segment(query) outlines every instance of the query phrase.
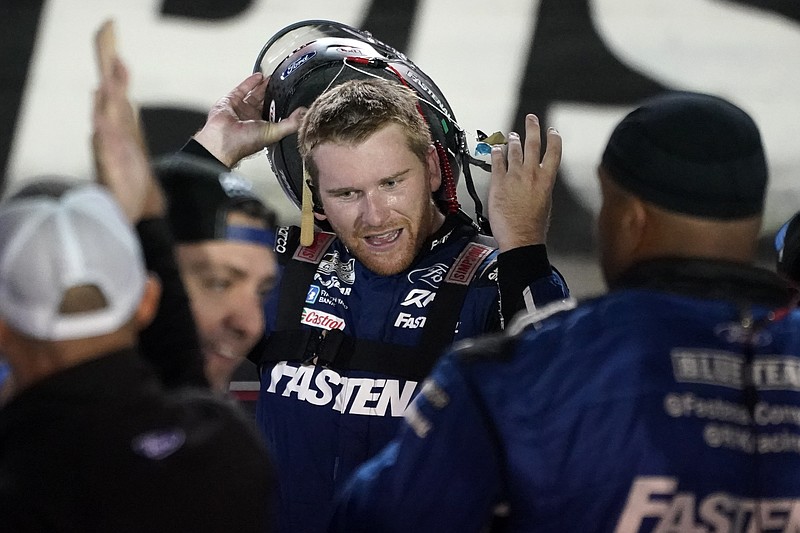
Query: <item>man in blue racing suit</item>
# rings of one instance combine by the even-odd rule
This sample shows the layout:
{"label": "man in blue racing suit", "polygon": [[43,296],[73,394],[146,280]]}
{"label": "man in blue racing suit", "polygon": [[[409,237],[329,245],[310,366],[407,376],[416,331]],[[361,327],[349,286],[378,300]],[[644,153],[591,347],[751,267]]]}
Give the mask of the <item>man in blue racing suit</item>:
{"label": "man in blue racing suit", "polygon": [[[280,486],[280,531],[321,531],[325,526],[334,492],[356,467],[379,451],[399,429],[404,411],[438,357],[452,341],[499,329],[517,311],[568,297],[565,281],[548,263],[545,244],[552,188],[560,159],[561,141],[554,129],[547,133],[548,147],[540,164],[540,134],[538,120],[532,114],[527,118],[525,147],[517,134],[509,134],[507,163],[499,146],[492,176],[489,211],[496,241],[481,235],[470,219],[457,209],[445,214],[435,200],[441,186],[444,155],[437,150],[414,92],[396,81],[377,79],[345,81],[322,94],[305,114],[299,133],[299,148],[309,175],[317,220],[329,224],[333,232],[318,231],[310,244],[300,245],[300,227],[279,228],[275,246],[281,269],[280,286],[266,302],[267,333],[253,359],[260,367],[261,388],[256,417],[275,458]],[[212,110],[206,124],[183,151],[215,158],[230,165],[257,148],[243,130],[277,126],[253,121],[243,110],[259,106],[265,80],[256,75],[247,79]],[[261,130],[252,137],[266,138]]]}
{"label": "man in blue racing suit", "polygon": [[775,237],[775,247],[777,252],[776,263],[776,268],[777,272],[791,283],[796,290],[800,290],[800,212],[797,212],[781,226]]}
{"label": "man in blue racing suit", "polygon": [[579,306],[565,301],[520,317],[503,334],[480,339],[443,357],[404,416],[407,422],[394,442],[358,470],[340,497],[332,531],[431,531],[478,532],[492,519],[498,530],[520,532],[604,532],[797,531],[800,526],[800,314],[789,306],[789,288],[775,273],[751,266],[760,227],[767,173],[759,132],[749,115],[720,98],[692,93],[669,93],[646,102],[622,121],[611,136],[598,172],[604,200],[598,221],[602,267],[612,292]]}

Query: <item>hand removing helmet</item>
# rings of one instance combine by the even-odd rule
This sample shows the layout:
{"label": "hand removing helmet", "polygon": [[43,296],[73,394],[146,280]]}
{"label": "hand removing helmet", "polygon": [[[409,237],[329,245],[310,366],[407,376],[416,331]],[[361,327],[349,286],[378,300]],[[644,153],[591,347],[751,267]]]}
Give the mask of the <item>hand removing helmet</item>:
{"label": "hand removing helmet", "polygon": [[[267,87],[264,102],[263,119],[275,122],[285,119],[297,108],[310,106],[317,97],[330,88],[348,80],[378,77],[396,81],[412,89],[419,97],[421,111],[429,127],[441,160],[443,184],[436,194],[437,203],[444,212],[456,212],[460,206],[455,195],[460,169],[464,169],[468,188],[474,200],[479,223],[483,222],[481,202],[474,191],[468,166],[470,159],[464,132],[457,123],[450,105],[434,82],[402,53],[374,38],[368,33],[337,22],[325,20],[307,20],[290,25],[273,36],[262,49],[255,63],[254,71],[271,77]],[[301,207],[303,173],[302,162],[297,146],[297,135],[291,135],[269,147],[267,153],[273,171],[286,195],[296,206]]]}

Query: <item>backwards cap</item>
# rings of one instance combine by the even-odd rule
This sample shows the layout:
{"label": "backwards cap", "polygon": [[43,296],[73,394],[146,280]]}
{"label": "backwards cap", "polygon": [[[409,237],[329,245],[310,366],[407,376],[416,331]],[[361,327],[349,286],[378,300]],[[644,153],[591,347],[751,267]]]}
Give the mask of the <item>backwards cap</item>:
{"label": "backwards cap", "polygon": [[[0,317],[15,329],[33,338],[50,341],[58,341],[99,336],[118,330],[133,317],[144,292],[146,272],[138,239],[113,198],[103,189],[95,185],[80,185],[69,190],[57,198],[40,196],[11,199],[0,205]],[[62,314],[59,310],[67,289],[84,285],[95,286],[105,298],[106,306],[96,311]]]}
{"label": "backwards cap", "polygon": [[718,97],[688,92],[673,92],[650,99],[623,119],[613,131],[602,158],[602,165],[619,185],[643,199],[670,211],[711,219],[736,219],[754,216],[762,212],[767,179],[767,168],[759,131],[751,117],[741,109]]}

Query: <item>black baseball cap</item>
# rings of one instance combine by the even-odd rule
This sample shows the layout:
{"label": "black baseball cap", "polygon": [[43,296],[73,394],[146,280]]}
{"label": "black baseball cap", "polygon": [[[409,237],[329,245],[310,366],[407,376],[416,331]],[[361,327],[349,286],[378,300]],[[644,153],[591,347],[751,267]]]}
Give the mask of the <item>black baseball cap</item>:
{"label": "black baseball cap", "polygon": [[[168,219],[177,243],[190,243],[208,240],[242,240],[272,247],[274,243],[274,229],[276,225],[276,217],[273,211],[266,207],[254,190],[253,184],[247,178],[215,161],[188,154],[180,153],[164,157],[155,163],[154,168],[168,201]],[[264,229],[228,225],[229,212],[240,212],[264,222]]]}

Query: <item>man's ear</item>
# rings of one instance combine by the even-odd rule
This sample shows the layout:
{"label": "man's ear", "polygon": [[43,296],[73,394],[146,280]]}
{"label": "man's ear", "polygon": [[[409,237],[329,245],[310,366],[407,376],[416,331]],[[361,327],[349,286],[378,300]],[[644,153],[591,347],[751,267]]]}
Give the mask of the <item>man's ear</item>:
{"label": "man's ear", "polygon": [[158,310],[159,306],[162,289],[159,279],[153,274],[148,274],[145,284],[144,292],[134,317],[138,329],[141,330],[147,327],[153,320]]}
{"label": "man's ear", "polygon": [[327,217],[324,213],[316,211],[314,211],[314,215],[315,219],[320,220],[318,221],[323,221],[327,219]]}
{"label": "man's ear", "polygon": [[623,217],[624,226],[628,234],[630,241],[632,250],[638,250],[643,246],[646,236],[649,219],[647,209],[643,201],[636,196],[630,195],[627,199],[627,204]]}
{"label": "man's ear", "polygon": [[430,144],[426,157],[426,164],[430,182],[430,187],[432,192],[436,192],[440,188],[442,183],[441,168],[438,152],[434,146]]}

